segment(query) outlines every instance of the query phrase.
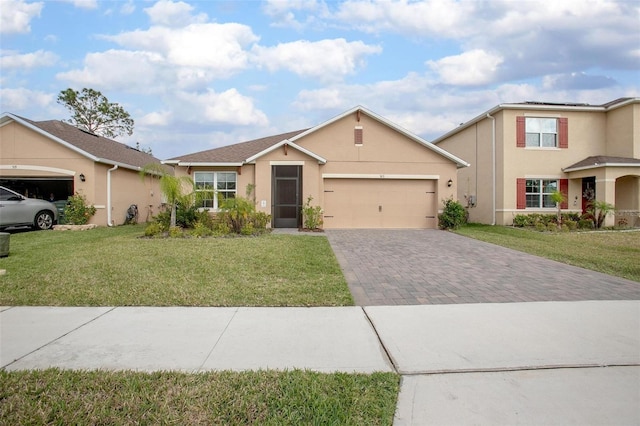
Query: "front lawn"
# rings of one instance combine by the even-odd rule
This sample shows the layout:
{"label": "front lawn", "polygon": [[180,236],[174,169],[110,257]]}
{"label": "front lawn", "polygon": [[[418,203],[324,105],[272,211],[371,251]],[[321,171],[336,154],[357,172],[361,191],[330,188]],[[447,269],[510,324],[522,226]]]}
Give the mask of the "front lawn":
{"label": "front lawn", "polygon": [[297,425],[304,424],[331,425],[392,425],[399,387],[399,376],[393,373],[355,374],[327,374],[296,370],[287,372],[267,371],[245,372],[218,372],[191,374],[172,372],[151,373],[91,371],[79,372],[50,369],[37,371],[0,372],[0,410],[3,424],[65,424],[154,424]]}
{"label": "front lawn", "polygon": [[580,267],[640,282],[640,231],[608,231],[586,232],[541,232],[520,228],[474,224],[468,224],[455,231],[459,234],[487,242],[521,251]]}
{"label": "front lawn", "polygon": [[0,276],[0,305],[95,306],[334,306],[353,305],[353,300],[341,270],[327,239],[321,237],[266,234],[258,237],[214,238],[178,238],[156,239],[141,238],[143,227],[139,225],[81,231],[47,231],[15,233],[10,236],[10,256],[0,259],[0,268],[7,272]]}

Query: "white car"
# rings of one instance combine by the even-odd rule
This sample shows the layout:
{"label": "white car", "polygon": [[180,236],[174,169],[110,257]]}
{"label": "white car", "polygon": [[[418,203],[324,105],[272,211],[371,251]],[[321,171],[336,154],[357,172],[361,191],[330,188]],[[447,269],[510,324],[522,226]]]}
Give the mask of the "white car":
{"label": "white car", "polygon": [[28,226],[38,229],[45,230],[50,229],[57,220],[58,216],[56,206],[48,201],[37,199],[27,198],[7,188],[0,186],[0,228]]}

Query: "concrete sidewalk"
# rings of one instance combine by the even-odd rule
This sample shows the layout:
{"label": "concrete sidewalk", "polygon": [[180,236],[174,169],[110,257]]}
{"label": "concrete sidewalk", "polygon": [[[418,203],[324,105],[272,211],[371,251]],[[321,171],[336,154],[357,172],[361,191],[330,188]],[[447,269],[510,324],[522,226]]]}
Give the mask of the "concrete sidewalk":
{"label": "concrete sidewalk", "polygon": [[450,305],[290,308],[97,307],[93,308],[0,307],[0,366],[7,370],[50,368],[87,369],[179,370],[191,372],[216,370],[299,369],[352,372],[395,371],[403,375],[395,423],[405,424],[640,424],[640,301],[593,301]]}

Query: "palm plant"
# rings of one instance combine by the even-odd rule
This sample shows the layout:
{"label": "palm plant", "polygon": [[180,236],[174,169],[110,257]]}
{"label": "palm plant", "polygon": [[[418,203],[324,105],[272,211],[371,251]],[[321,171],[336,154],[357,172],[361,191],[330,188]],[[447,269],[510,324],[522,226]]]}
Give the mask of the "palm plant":
{"label": "palm plant", "polygon": [[615,211],[615,207],[611,204],[604,201],[598,200],[593,200],[590,205],[590,209],[594,218],[594,222],[596,229],[600,229],[602,226],[607,215]]}
{"label": "palm plant", "polygon": [[[177,208],[178,204],[186,204],[190,203],[192,197],[194,184],[192,179],[187,176],[177,177],[169,173],[166,167],[156,163],[152,163],[143,167],[140,173],[141,177],[152,176],[159,178],[159,183],[160,189],[164,196],[168,205],[170,206],[170,227],[176,227]],[[188,187],[189,192],[186,191]]]}
{"label": "palm plant", "polygon": [[561,192],[558,190],[554,190],[550,195],[551,200],[555,203],[557,210],[557,225],[558,229],[560,229],[562,225],[561,205],[566,201],[566,196]]}

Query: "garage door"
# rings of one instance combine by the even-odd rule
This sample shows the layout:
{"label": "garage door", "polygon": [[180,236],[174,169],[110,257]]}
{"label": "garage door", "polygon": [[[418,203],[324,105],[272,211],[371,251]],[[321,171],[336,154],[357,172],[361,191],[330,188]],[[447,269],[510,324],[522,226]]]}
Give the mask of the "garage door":
{"label": "garage door", "polygon": [[436,180],[381,179],[346,179],[326,178],[324,182],[325,215],[324,227],[328,229],[333,228],[437,228]]}

